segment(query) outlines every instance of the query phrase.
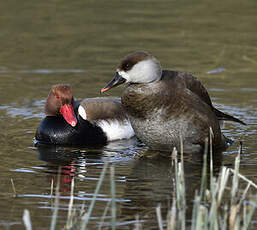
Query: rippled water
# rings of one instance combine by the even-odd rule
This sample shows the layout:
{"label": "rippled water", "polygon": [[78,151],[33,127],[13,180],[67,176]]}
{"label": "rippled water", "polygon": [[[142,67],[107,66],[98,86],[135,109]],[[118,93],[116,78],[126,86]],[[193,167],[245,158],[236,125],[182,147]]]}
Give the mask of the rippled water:
{"label": "rippled water", "polygon": [[[137,217],[145,229],[157,226],[155,207],[161,202],[164,215],[172,200],[174,172],[171,163],[167,158],[148,151],[146,146],[135,139],[111,143],[102,149],[55,149],[35,148],[33,144],[34,133],[40,121],[44,117],[43,106],[51,85],[58,83],[71,83],[76,98],[99,97],[99,90],[113,75],[120,58],[131,51],[142,49],[149,51],[160,60],[164,68],[187,71],[198,77],[207,88],[216,107],[223,111],[239,118],[246,122],[247,126],[234,123],[226,123],[224,133],[236,143],[220,156],[220,163],[232,167],[237,150],[238,142],[243,140],[243,151],[240,172],[256,183],[257,165],[257,46],[256,16],[257,2],[253,0],[242,1],[232,0],[222,2],[212,1],[166,1],[84,1],[80,0],[67,2],[61,1],[34,1],[30,0],[20,2],[12,1],[1,1],[0,32],[1,51],[0,56],[0,154],[2,163],[0,167],[0,223],[1,229],[24,229],[22,221],[23,209],[29,209],[34,229],[49,229],[53,210],[54,199],[51,195],[51,182],[56,185],[58,166],[61,166],[61,182],[60,187],[61,197],[58,223],[58,230],[65,225],[72,177],[75,181],[74,205],[79,210],[84,202],[88,206],[105,162],[110,162],[115,168],[117,219],[117,229],[130,229],[134,227]],[[185,162],[186,190],[190,208],[195,189],[199,189],[201,166],[201,156],[186,156]],[[90,220],[90,228],[95,229],[110,198],[110,173],[109,167]],[[122,90],[122,86],[107,93],[112,96],[119,96]],[[14,182],[17,197],[13,197],[11,178]],[[111,219],[108,213],[106,224]],[[219,171],[219,163],[215,168]]]}

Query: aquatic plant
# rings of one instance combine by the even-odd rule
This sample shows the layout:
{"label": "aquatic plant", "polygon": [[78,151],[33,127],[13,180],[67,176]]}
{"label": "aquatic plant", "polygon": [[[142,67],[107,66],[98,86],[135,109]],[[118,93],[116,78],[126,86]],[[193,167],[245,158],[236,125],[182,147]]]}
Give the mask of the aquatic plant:
{"label": "aquatic plant", "polygon": [[[250,188],[253,188],[256,194],[257,185],[239,173],[240,160],[240,156],[242,149],[240,145],[238,153],[235,159],[234,170],[223,165],[217,177],[213,174],[213,164],[212,147],[208,148],[208,140],[206,140],[205,152],[203,156],[203,163],[201,181],[201,186],[199,191],[195,191],[194,201],[191,220],[186,217],[187,210],[186,197],[186,188],[184,172],[183,147],[181,141],[181,149],[180,162],[178,159],[178,154],[175,148],[171,156],[174,167],[175,175],[174,180],[175,188],[171,207],[168,212],[167,219],[163,221],[160,204],[156,208],[156,212],[159,229],[175,230],[176,229],[182,230],[190,228],[192,230],[205,229],[209,230],[224,229],[241,229],[245,230],[249,228],[257,202],[257,196],[250,196]],[[74,188],[75,187],[74,178],[72,179],[70,198],[66,224],[63,229],[87,229],[100,188],[106,174],[109,165],[106,161],[103,168],[97,183],[93,197],[87,209],[84,202],[80,211],[73,206]],[[109,210],[111,214],[111,220],[108,224],[112,229],[116,229],[116,215],[114,165],[110,165],[110,194],[111,198],[107,203],[99,222],[98,229],[102,229],[103,226],[106,226],[105,218]],[[53,211],[50,228],[52,230],[56,229],[56,225],[58,218],[59,200],[60,196],[59,192],[60,180],[60,171],[59,169],[57,183],[55,191],[55,198]],[[29,215],[29,211],[25,209],[23,217],[24,223],[26,230],[32,230],[32,225]],[[142,229],[143,227],[137,217],[134,230]],[[207,163],[208,153],[209,149],[209,163]],[[16,192],[13,182],[12,182],[14,193]],[[51,188],[51,193],[53,196],[53,188]],[[246,188],[241,189],[242,185]]]}
{"label": "aquatic plant", "polygon": [[[204,229],[208,230],[229,229],[229,230],[240,229],[244,230],[249,229],[255,208],[257,205],[257,199],[256,195],[251,197],[249,193],[251,187],[253,188],[256,194],[257,185],[240,174],[239,170],[242,147],[240,145],[235,161],[234,170],[223,165],[217,178],[213,174],[213,163],[212,150],[210,147],[209,180],[209,186],[207,186],[208,176],[207,152],[208,148],[206,146],[203,162],[202,174],[200,191],[195,191],[194,203],[191,220],[191,230],[200,230]],[[172,205],[168,213],[166,221],[163,221],[160,212],[160,206],[156,208],[158,222],[160,230],[165,226],[167,230],[185,229],[186,223],[186,213],[185,184],[183,168],[183,154],[180,163],[177,159],[177,151],[174,149],[172,156],[175,166],[175,178],[176,194],[173,198]],[[246,187],[242,190],[239,185],[243,185]]]}

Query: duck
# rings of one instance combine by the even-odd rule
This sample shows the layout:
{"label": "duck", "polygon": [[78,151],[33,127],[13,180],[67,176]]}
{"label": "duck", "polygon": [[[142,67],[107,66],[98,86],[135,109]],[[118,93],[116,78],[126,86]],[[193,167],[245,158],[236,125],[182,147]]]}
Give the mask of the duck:
{"label": "duck", "polygon": [[73,96],[72,89],[69,84],[58,84],[52,86],[44,107],[45,115],[44,119],[42,120],[37,129],[35,136],[35,142],[41,144],[59,145],[68,146],[102,146],[107,144],[107,142],[124,139],[128,139],[134,136],[134,132],[119,98],[103,98],[105,97],[88,98],[81,100],[75,100]]}
{"label": "duck", "polygon": [[204,149],[205,141],[210,135],[210,127],[212,130],[212,145],[214,150],[219,150],[227,148],[228,144],[228,139],[221,132],[220,123],[224,121],[232,121],[245,125],[244,122],[215,108],[206,89],[197,78],[186,72],[169,70],[162,69],[159,61],[152,55],[145,51],[135,51],[125,56],[120,62],[116,71],[115,75],[109,83],[101,89],[101,94],[117,86],[126,83],[126,86],[121,95],[121,101],[125,109],[135,133],[138,138],[153,150],[172,151],[175,147],[179,152],[182,139],[183,149],[184,153],[188,153],[202,152]]}

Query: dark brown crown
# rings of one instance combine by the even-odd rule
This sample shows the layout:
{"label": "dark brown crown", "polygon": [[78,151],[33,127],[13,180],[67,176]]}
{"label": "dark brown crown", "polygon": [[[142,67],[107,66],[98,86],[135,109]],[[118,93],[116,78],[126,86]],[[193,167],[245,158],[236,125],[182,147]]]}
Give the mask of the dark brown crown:
{"label": "dark brown crown", "polygon": [[127,71],[131,69],[134,65],[143,60],[144,60],[148,59],[152,57],[152,55],[145,51],[137,51],[132,53],[131,53],[125,56],[121,61],[118,67],[119,70]]}

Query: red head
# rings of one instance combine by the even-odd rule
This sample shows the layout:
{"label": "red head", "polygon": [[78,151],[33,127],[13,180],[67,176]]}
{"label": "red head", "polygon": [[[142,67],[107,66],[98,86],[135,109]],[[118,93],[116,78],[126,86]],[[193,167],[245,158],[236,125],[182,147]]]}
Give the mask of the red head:
{"label": "red head", "polygon": [[45,112],[46,116],[56,116],[60,114],[62,115],[67,122],[68,123],[72,126],[76,126],[77,122],[77,120],[74,113],[73,104],[74,99],[73,98],[72,90],[70,86],[71,85],[63,84],[53,85],[48,96],[45,106]]}

